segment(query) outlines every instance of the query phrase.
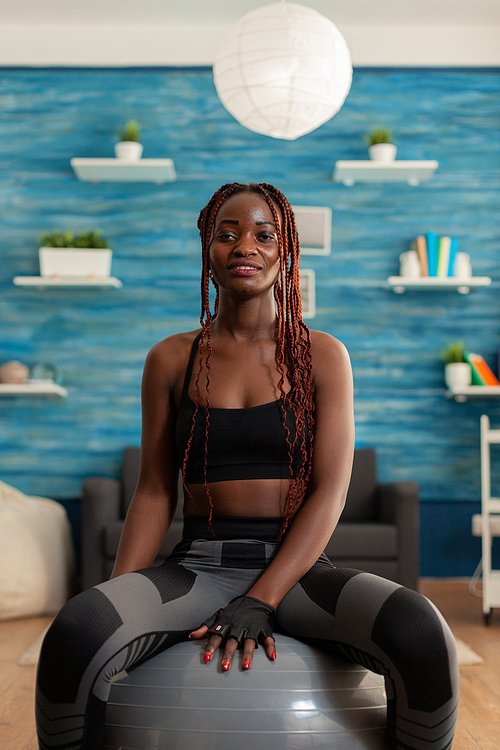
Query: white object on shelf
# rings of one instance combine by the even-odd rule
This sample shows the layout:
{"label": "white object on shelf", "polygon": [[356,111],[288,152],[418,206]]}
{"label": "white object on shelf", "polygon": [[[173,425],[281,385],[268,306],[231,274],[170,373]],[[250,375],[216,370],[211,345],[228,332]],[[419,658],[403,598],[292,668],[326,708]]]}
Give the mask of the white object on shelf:
{"label": "white object on shelf", "polygon": [[471,288],[489,286],[492,278],[488,277],[473,276],[465,278],[453,277],[412,277],[392,276],[387,279],[388,286],[392,288],[394,292],[400,294],[405,292],[407,288],[416,289],[446,289],[455,290],[459,293],[464,294],[468,294]]}
{"label": "white object on shelf", "polygon": [[43,289],[50,287],[111,287],[119,289],[123,286],[122,282],[118,278],[110,276],[97,277],[69,276],[64,277],[32,276],[17,276],[13,278],[13,283],[18,286],[28,286],[37,287]]}
{"label": "white object on shelf", "polygon": [[445,382],[449,390],[466,388],[471,385],[472,373],[470,363],[462,361],[463,362],[450,362],[445,364],[444,371],[444,376]]}
{"label": "white object on shelf", "polygon": [[71,158],[71,165],[76,175],[80,180],[96,182],[106,181],[143,182],[155,182],[159,184],[176,180],[176,175],[173,159],[139,159],[134,161],[130,160],[111,158],[75,158]]}
{"label": "white object on shelf", "polygon": [[396,160],[397,148],[393,143],[378,143],[370,146],[368,150],[369,152],[370,160],[378,162],[387,163]]}
{"label": "white object on shelf", "polygon": [[89,277],[109,277],[111,272],[112,250],[104,248],[65,248],[39,247],[40,274],[44,277],[70,277],[74,276]]}
{"label": "white object on shelf", "polygon": [[500,498],[491,497],[490,445],[500,443],[500,429],[490,429],[490,422],[488,416],[483,414],[480,420],[481,484],[482,545],[482,603],[483,617],[486,624],[490,622],[492,607],[500,607],[500,570],[492,569],[492,537],[491,520],[500,518]]}
{"label": "white object on shelf", "polygon": [[62,397],[68,397],[68,391],[64,388],[53,381],[48,379],[42,380],[29,380],[25,383],[21,384],[0,384],[0,396],[29,395],[56,395]]}
{"label": "white object on shelf", "polygon": [[470,397],[481,397],[485,398],[492,397],[500,397],[500,386],[492,386],[471,385],[467,386],[455,387],[446,391],[446,398],[455,398],[455,401],[463,403]]}
{"label": "white object on shelf", "polygon": [[304,269],[300,268],[300,287],[302,303],[302,314],[304,319],[310,319],[316,316],[315,280],[315,271],[311,269]]}
{"label": "white object on shelf", "polygon": [[143,144],[133,141],[120,141],[115,144],[114,148],[116,159],[135,160],[142,158],[143,148]]}
{"label": "white object on shelf", "polygon": [[433,160],[422,161],[398,160],[386,163],[367,160],[357,160],[353,161],[336,161],[333,180],[350,186],[358,182],[395,182],[402,181],[414,186],[423,181],[430,179],[439,165],[437,161]]}
{"label": "white object on shelf", "polygon": [[300,251],[301,255],[329,255],[331,251],[331,240],[332,210],[328,207],[296,206],[292,206],[295,216],[297,229],[300,240]]}

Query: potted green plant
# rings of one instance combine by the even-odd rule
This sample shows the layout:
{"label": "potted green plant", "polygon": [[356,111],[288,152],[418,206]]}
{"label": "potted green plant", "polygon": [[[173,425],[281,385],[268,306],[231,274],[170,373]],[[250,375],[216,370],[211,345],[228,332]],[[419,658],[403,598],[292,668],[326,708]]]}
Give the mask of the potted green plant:
{"label": "potted green plant", "polygon": [[471,384],[471,366],[465,361],[464,352],[464,347],[462,341],[456,341],[448,344],[441,352],[441,357],[445,364],[445,371],[444,375],[446,384],[450,390],[466,387]]}
{"label": "potted green plant", "polygon": [[115,144],[115,155],[118,159],[131,160],[133,161],[141,158],[143,150],[143,146],[140,142],[140,127],[137,121],[132,119],[127,122],[124,127],[118,130],[118,134],[119,142]]}
{"label": "potted green plant", "polygon": [[372,132],[364,135],[364,138],[369,146],[369,151],[370,159],[374,161],[385,162],[395,161],[397,148],[393,142],[391,131],[385,128],[372,129]]}
{"label": "potted green plant", "polygon": [[93,230],[74,236],[71,231],[62,232],[57,230],[46,234],[39,239],[41,246],[39,250],[40,270],[41,276],[63,277],[74,276],[101,277],[109,277],[111,270],[112,252],[106,239],[102,237],[99,231]]}

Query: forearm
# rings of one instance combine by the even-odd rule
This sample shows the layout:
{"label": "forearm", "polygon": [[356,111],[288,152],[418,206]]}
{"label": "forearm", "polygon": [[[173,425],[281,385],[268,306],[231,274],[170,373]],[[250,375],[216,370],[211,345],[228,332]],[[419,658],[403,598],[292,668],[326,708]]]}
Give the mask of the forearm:
{"label": "forearm", "polygon": [[279,550],[272,562],[263,574],[246,594],[259,599],[276,608],[287,593],[314,564],[325,548],[339,520],[345,501],[345,497],[336,500],[326,499],[318,492],[308,498],[300,509],[287,532]]}
{"label": "forearm", "polygon": [[125,573],[151,566],[161,546],[171,524],[175,508],[169,508],[164,500],[135,495],[132,501],[125,521],[111,578],[114,578]]}

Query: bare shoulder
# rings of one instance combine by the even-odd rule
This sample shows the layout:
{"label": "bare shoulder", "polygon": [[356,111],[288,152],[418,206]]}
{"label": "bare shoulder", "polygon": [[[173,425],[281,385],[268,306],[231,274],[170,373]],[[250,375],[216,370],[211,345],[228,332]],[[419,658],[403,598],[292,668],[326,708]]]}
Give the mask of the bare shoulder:
{"label": "bare shoulder", "polygon": [[191,331],[174,334],[162,340],[153,346],[149,351],[146,358],[145,369],[145,373],[150,372],[160,376],[163,380],[169,382],[174,385],[180,375],[184,373],[190,353],[193,342],[199,331]]}
{"label": "bare shoulder", "polygon": [[320,382],[324,378],[331,378],[333,372],[340,374],[345,374],[346,377],[351,377],[351,367],[349,355],[345,346],[340,340],[323,331],[310,330],[311,344],[311,351],[314,379],[316,383]]}

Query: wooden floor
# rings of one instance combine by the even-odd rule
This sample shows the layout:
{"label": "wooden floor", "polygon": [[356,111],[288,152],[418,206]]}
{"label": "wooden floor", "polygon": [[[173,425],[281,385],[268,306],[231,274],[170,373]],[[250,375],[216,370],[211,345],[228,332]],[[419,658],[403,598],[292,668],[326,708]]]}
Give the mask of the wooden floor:
{"label": "wooden floor", "polygon": [[[466,582],[453,580],[424,580],[421,584],[421,591],[433,601],[443,613],[454,633],[486,660],[484,665],[461,667],[461,696],[458,726],[452,750],[500,750],[500,608],[494,611],[491,626],[483,626],[481,611],[481,600],[469,594]],[[51,618],[34,618],[0,623],[0,749],[5,750],[36,750],[33,710],[35,667],[17,667],[17,660],[47,624]]]}

